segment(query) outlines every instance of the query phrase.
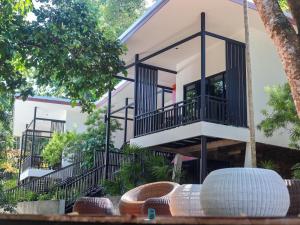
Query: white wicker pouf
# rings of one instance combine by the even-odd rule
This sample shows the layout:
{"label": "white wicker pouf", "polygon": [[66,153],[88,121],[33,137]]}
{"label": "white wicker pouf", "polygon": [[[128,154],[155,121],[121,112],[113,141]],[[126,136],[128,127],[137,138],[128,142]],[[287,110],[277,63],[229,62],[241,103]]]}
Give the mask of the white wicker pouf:
{"label": "white wicker pouf", "polygon": [[170,209],[172,216],[203,216],[203,213],[202,208],[200,202],[200,193],[201,185],[195,184],[186,184],[178,187],[175,190],[171,195],[170,198]]}
{"label": "white wicker pouf", "polygon": [[204,181],[201,190],[201,203],[205,216],[249,216],[258,217],[262,216],[266,217],[281,216],[286,216],[290,203],[288,190],[282,178],[275,172],[271,170],[252,168],[231,168],[227,169],[222,169],[211,172]]}

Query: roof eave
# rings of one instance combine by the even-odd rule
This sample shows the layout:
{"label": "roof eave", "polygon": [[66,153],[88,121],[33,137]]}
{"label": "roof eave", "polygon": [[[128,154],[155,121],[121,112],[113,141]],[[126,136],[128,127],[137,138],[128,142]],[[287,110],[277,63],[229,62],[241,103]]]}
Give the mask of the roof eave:
{"label": "roof eave", "polygon": [[170,1],[168,0],[158,0],[155,4],[148,9],[145,14],[141,17],[126,30],[118,39],[119,39],[121,43],[124,43],[138,30],[154,15],[168,2]]}

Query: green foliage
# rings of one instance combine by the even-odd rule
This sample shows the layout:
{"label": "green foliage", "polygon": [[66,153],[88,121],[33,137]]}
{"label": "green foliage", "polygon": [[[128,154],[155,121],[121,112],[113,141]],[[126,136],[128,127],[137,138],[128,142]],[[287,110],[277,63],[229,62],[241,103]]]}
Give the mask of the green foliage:
{"label": "green foliage", "polygon": [[13,212],[16,205],[16,202],[11,199],[10,196],[9,196],[5,194],[2,182],[0,180],[0,208],[4,210],[4,212]]}
{"label": "green foliage", "polygon": [[295,164],[292,168],[291,167],[293,178],[296,179],[300,179],[300,163]]}
{"label": "green foliage", "polygon": [[[83,160],[83,166],[89,168],[93,167],[94,159],[94,155],[95,151],[103,151],[105,148],[106,129],[106,125],[104,122],[104,114],[105,110],[96,110],[89,114],[85,124],[87,127],[87,131],[77,136],[76,140],[72,141],[69,145],[64,148],[64,155],[72,161],[74,162],[79,154]],[[111,124],[110,136],[114,132],[121,129],[120,123],[116,119],[111,119]],[[110,145],[110,149],[114,149],[114,144],[111,139]]]}
{"label": "green foliage", "polygon": [[12,177],[11,179],[7,179],[3,181],[3,188],[4,190],[8,190],[13,188],[17,186],[18,177],[16,176]]}
{"label": "green foliage", "polygon": [[[115,82],[113,75],[124,71],[124,62],[118,58],[124,53],[124,49],[118,40],[111,35],[111,32],[106,26],[104,30],[101,18],[100,5],[99,1],[85,0],[39,0],[35,2],[40,4],[33,4],[28,0],[1,0],[0,9],[0,94],[9,93],[12,97],[15,93],[19,93],[25,98],[33,92],[31,79],[37,86],[48,87],[54,91],[63,90],[65,96],[71,98],[74,104],[78,99],[82,104],[84,110],[92,110],[96,101],[110,88],[114,86]],[[36,18],[30,21],[26,18],[29,12]]]}
{"label": "green foliage", "polygon": [[53,200],[57,200],[56,195],[56,193],[54,192],[47,192],[49,193],[39,194],[39,195],[37,199],[39,201]]}
{"label": "green foliage", "polygon": [[23,29],[26,23],[24,19],[30,10],[32,6],[30,0],[0,0],[0,97],[8,96],[11,100],[16,92],[20,93],[26,97],[27,95],[32,93],[32,89],[28,85],[26,78],[26,70],[24,66],[24,61],[25,55],[23,55],[20,43],[24,37]]}
{"label": "green foliage", "polygon": [[271,160],[264,160],[266,161],[262,161],[259,163],[259,167],[266,169],[277,171],[279,171],[279,168],[277,164]]}
{"label": "green foliage", "polygon": [[300,120],[297,114],[293,99],[291,93],[289,85],[286,84],[281,86],[282,85],[271,87],[267,87],[266,91],[269,96],[269,99],[267,104],[270,110],[266,109],[262,111],[264,118],[258,126],[258,130],[259,129],[268,137],[273,136],[274,132],[283,129],[289,132],[290,147],[298,149],[300,148]]}
{"label": "green foliage", "polygon": [[100,0],[101,4],[101,12],[103,16],[103,23],[106,24],[106,27],[112,27],[113,33],[114,31],[115,36],[119,36],[120,35],[134,22],[135,22],[138,17],[140,17],[145,10],[145,0],[128,0],[124,1],[116,0]]}
{"label": "green foliage", "polygon": [[34,78],[38,86],[63,87],[66,95],[72,99],[74,104],[78,100],[81,102],[84,110],[90,110],[94,107],[93,103],[101,97],[108,89],[113,87],[115,83],[113,76],[123,71],[124,62],[119,59],[119,56],[123,54],[124,50],[119,41],[111,37],[110,32],[106,32],[102,27],[101,22],[100,6],[97,1],[87,0],[69,0],[71,1],[59,0],[51,1],[51,5],[48,0],[39,0],[42,6],[33,9],[36,19],[29,24],[28,31],[31,37],[27,37],[25,45],[30,51],[30,58],[26,60],[27,66],[35,68]]}
{"label": "green foliage", "polygon": [[[11,97],[9,93],[1,93],[1,89],[0,92],[0,152],[2,152],[11,148],[12,148],[13,144],[12,126],[11,125],[12,121],[13,109],[13,100],[12,95]],[[0,84],[1,82],[1,74],[0,76]]]}
{"label": "green foliage", "polygon": [[286,0],[279,0],[279,3],[283,11],[287,11],[289,8]]}
{"label": "green foliage", "polygon": [[78,135],[74,132],[68,132],[64,133],[54,133],[51,139],[47,145],[45,147],[42,152],[42,156],[46,163],[47,163],[51,166],[54,166],[60,163],[62,158],[62,154],[65,148],[67,148],[70,144],[71,146],[76,139],[77,139]]}
{"label": "green foliage", "polygon": [[172,174],[172,168],[170,164],[161,156],[156,156],[149,150],[132,145],[124,147],[124,153],[129,159],[128,161],[122,164],[119,171],[115,175],[114,180],[110,181],[104,181],[104,187],[107,194],[114,195],[118,195],[122,194],[131,189],[135,187],[146,183],[160,181],[166,181],[171,180]]}

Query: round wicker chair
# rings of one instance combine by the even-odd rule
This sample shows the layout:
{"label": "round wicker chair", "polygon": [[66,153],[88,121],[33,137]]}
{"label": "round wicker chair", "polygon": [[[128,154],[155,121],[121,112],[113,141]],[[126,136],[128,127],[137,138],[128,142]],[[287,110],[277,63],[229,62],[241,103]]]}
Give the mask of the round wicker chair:
{"label": "round wicker chair", "polygon": [[296,216],[300,215],[300,180],[293,179],[291,180],[285,180],[285,182],[287,186],[289,192],[290,198],[290,206],[287,215],[290,216]]}
{"label": "round wicker chair", "polygon": [[171,194],[170,201],[170,209],[172,216],[204,216],[200,201],[200,197],[201,185],[197,184],[185,184],[180,186]]}
{"label": "round wicker chair", "polygon": [[145,215],[149,214],[148,213],[148,209],[150,208],[155,209],[157,217],[158,216],[171,216],[170,205],[170,196],[168,193],[166,196],[154,198],[150,198],[146,200],[142,208],[142,213]]}
{"label": "round wicker chair", "polygon": [[75,203],[73,207],[73,212],[75,212],[79,214],[80,215],[92,214],[96,215],[103,216],[113,215],[114,213],[113,206],[112,202],[108,199],[107,198],[89,197],[81,197],[83,198],[79,198]]}
{"label": "round wicker chair", "polygon": [[200,202],[205,216],[239,216],[243,215],[251,217],[281,217],[286,216],[290,205],[289,193],[283,179],[274,171],[265,169],[251,168],[228,168],[213,171],[207,176],[202,185],[200,193]]}
{"label": "round wicker chair", "polygon": [[[170,215],[169,202],[169,197],[170,193],[175,190],[175,188],[179,186],[179,184],[171,182],[157,182],[143,185],[135,188],[125,193],[121,198],[119,205],[120,215],[131,215],[140,216],[147,212],[149,207],[156,209],[156,215]],[[144,205],[147,201],[147,203],[144,207]]]}

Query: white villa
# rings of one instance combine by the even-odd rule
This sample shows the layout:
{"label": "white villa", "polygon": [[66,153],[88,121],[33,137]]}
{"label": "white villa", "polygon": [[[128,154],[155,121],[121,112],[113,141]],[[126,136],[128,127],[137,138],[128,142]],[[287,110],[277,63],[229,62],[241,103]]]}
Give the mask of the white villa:
{"label": "white villa", "polygon": [[[20,141],[16,143],[20,143],[19,148],[21,152],[20,177],[20,181],[25,181],[32,178],[40,177],[53,171],[54,168],[48,168],[43,162],[41,158],[41,151],[54,132],[58,132],[75,131],[79,133],[85,131],[85,127],[84,123],[86,119],[87,114],[81,112],[81,108],[79,105],[72,107],[69,100],[60,98],[33,96],[35,97],[30,97],[25,101],[17,97],[14,104],[13,129],[13,136]],[[64,161],[62,165],[64,166]]]}
{"label": "white villa", "polygon": [[[189,161],[182,167],[189,171],[192,181],[202,182],[207,173],[218,168],[244,166],[246,151],[246,144],[249,140],[247,117],[245,42],[242,0],[158,0],[145,14],[120,36],[120,40],[129,49],[123,57],[129,76],[115,75],[121,81],[115,88],[96,103],[97,107],[109,107],[108,123],[112,117],[119,120],[124,130],[114,133],[113,138],[117,148],[121,148],[126,142],[154,150],[179,154],[185,156]],[[255,125],[259,124],[263,118],[261,111],[266,108],[267,98],[264,87],[287,83],[282,65],[273,44],[267,34],[254,5],[250,4],[250,35],[253,79],[254,111]],[[51,132],[56,129],[84,131],[84,122],[87,115],[80,112],[80,106],[72,108],[67,100],[33,97],[24,102],[17,99],[15,104],[14,127],[14,136],[25,138],[23,133],[26,128],[30,133],[35,119],[44,118],[42,122],[49,121],[48,128],[41,127],[34,129],[42,131],[46,129]],[[288,132],[282,131],[267,139],[259,129],[256,130],[257,156],[259,160],[264,160],[273,155],[287,175],[291,165],[295,164],[300,157],[288,147]],[[20,178],[37,177],[43,175],[37,172],[41,168],[33,168],[34,161],[30,156],[35,154],[36,149],[31,147],[25,150],[31,153],[22,160],[23,169]],[[37,113],[34,117],[34,108],[37,107]],[[50,170],[43,170],[44,175]]]}

